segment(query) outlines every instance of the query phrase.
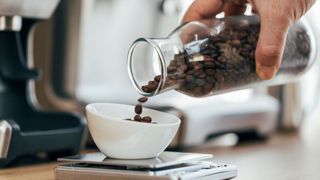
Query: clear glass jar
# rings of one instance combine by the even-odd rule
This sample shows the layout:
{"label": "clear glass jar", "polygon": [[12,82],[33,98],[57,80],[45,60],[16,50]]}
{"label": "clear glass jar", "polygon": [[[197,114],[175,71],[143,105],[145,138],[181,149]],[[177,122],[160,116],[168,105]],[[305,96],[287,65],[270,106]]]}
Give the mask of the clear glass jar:
{"label": "clear glass jar", "polygon": [[173,89],[190,96],[197,97],[208,96],[236,90],[260,86],[273,85],[286,83],[294,81],[307,70],[309,69],[316,59],[316,46],[314,32],[303,19],[291,26],[287,35],[286,45],[279,71],[273,79],[269,80],[262,80],[257,76],[255,66],[255,50],[260,28],[260,22],[258,16],[233,16],[220,19],[214,19],[198,21],[193,21],[183,25],[174,30],[167,38],[138,38],[132,45],[128,54],[128,70],[129,76],[134,86],[142,96],[153,96]]}

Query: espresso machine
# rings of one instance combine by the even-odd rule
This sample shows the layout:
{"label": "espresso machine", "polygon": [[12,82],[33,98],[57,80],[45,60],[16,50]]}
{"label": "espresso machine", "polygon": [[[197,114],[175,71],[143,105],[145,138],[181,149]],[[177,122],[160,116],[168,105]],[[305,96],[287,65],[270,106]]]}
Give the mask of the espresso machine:
{"label": "espresso machine", "polygon": [[34,155],[38,153],[45,153],[51,156],[57,156],[60,154],[75,154],[79,151],[85,136],[86,126],[84,119],[80,116],[74,114],[62,112],[43,112],[35,104],[35,100],[30,89],[32,83],[41,77],[41,72],[37,69],[30,69],[29,65],[33,60],[33,34],[35,26],[38,22],[50,18],[59,3],[59,0],[0,0],[0,168],[6,166],[14,160],[21,156],[30,155]]}

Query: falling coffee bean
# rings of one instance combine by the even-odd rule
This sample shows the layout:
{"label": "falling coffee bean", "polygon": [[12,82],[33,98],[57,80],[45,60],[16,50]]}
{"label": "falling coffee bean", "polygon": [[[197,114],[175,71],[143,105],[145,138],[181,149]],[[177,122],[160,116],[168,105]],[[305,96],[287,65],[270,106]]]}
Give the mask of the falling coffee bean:
{"label": "falling coffee bean", "polygon": [[137,104],[135,107],[135,113],[137,114],[141,114],[142,112],[142,105],[141,104]]}
{"label": "falling coffee bean", "polygon": [[149,99],[146,97],[142,97],[137,100],[142,103],[143,103],[147,101]]}

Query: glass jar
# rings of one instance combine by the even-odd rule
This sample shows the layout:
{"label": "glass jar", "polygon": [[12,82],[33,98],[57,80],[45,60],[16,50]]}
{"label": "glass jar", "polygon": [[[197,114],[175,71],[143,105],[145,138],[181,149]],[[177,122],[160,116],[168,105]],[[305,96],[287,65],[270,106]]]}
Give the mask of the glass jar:
{"label": "glass jar", "polygon": [[281,84],[291,82],[295,80],[311,67],[316,58],[316,45],[313,31],[303,19],[291,26],[287,35],[286,44],[280,68],[278,72],[272,80],[261,80],[256,73],[255,62],[255,51],[260,29],[260,22],[258,16],[232,16],[219,19],[214,19],[189,22],[177,28],[166,38],[138,38],[132,45],[128,54],[128,70],[129,76],[134,86],[142,96],[153,96],[173,89],[190,96],[197,97],[208,96],[241,89],[263,86]]}

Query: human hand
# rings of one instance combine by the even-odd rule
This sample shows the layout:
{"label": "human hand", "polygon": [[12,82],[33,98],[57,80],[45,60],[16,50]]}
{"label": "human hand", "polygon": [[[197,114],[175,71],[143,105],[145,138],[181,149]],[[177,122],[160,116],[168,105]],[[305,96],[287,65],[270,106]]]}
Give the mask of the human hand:
{"label": "human hand", "polygon": [[244,13],[245,9],[244,3],[248,2],[252,5],[254,13],[257,13],[260,17],[261,22],[259,39],[257,45],[255,57],[256,61],[256,71],[260,78],[265,80],[270,79],[276,74],[279,68],[281,61],[285,44],[286,36],[288,30],[291,25],[307,12],[316,0],[195,0],[186,13],[183,18],[183,22],[188,22],[194,20],[199,20],[213,17],[221,12],[225,12],[225,16],[232,15],[238,15]]}

